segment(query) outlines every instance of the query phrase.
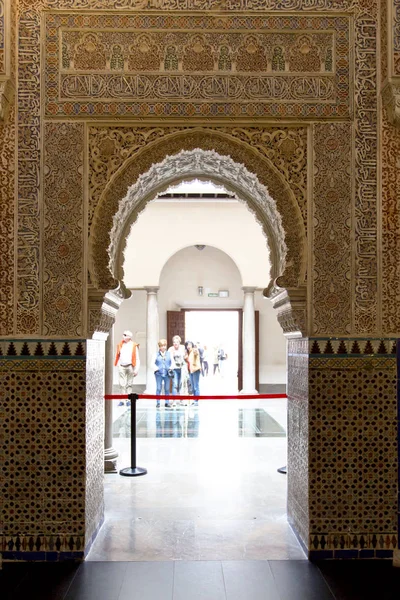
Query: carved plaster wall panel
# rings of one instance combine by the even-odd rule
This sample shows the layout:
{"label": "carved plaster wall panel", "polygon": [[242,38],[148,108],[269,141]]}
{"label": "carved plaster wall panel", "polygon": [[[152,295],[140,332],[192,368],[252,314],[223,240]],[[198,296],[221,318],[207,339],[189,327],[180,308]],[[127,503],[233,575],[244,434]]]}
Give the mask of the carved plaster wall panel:
{"label": "carved plaster wall panel", "polygon": [[400,76],[400,0],[393,0],[393,63],[393,75]]}
{"label": "carved plaster wall panel", "polygon": [[355,183],[354,222],[353,220],[355,246],[353,295],[354,303],[353,317],[354,321],[354,332],[366,334],[378,331],[378,269],[377,262],[378,250],[377,227],[377,157],[378,150],[377,75],[377,64],[378,46],[377,42],[378,20],[378,9],[377,2],[365,3],[361,1],[355,8],[356,13],[355,24],[355,104],[354,139],[355,161],[354,167]]}
{"label": "carved plaster wall panel", "polygon": [[382,128],[382,246],[382,324],[384,332],[400,332],[400,314],[398,308],[398,299],[400,295],[400,168],[399,160],[400,154],[400,129],[389,122],[385,111],[383,111]]}
{"label": "carved plaster wall panel", "polygon": [[[0,77],[0,120],[8,115],[7,119],[0,125],[0,144],[1,150],[0,169],[0,268],[2,275],[0,290],[0,335],[9,335],[13,333],[14,327],[14,272],[15,250],[14,246],[15,224],[15,174],[16,128],[15,123],[16,113],[14,105],[14,90],[11,82],[15,76],[15,53],[16,7],[14,3],[7,6],[10,10],[8,22],[8,32],[5,31],[5,3],[1,1],[0,10],[0,46],[4,52],[7,40],[9,58],[5,64],[3,51],[2,73]],[[6,88],[12,86],[12,92],[9,96]]]}
{"label": "carved plaster wall panel", "polygon": [[16,3],[9,0],[0,0],[0,123],[6,122],[8,118],[10,109],[14,102],[15,88],[15,39],[16,17]]}
{"label": "carved plaster wall panel", "polygon": [[6,69],[5,52],[5,40],[6,36],[5,19],[5,0],[0,0],[0,74],[5,74]]}
{"label": "carved plaster wall panel", "polygon": [[382,59],[383,66],[382,75],[382,94],[383,104],[387,111],[387,115],[392,123],[399,127],[400,125],[400,4],[399,0],[388,0],[385,2],[382,0],[381,13],[381,37]]}
{"label": "carved plaster wall panel", "polygon": [[121,281],[120,286],[114,290],[107,291],[106,293],[102,290],[96,290],[91,284],[88,291],[88,335],[93,338],[99,340],[106,340],[111,328],[115,322],[117,313],[124,299],[130,298],[131,293]]}
{"label": "carved plaster wall panel", "polygon": [[[117,127],[103,126],[91,123],[89,127],[89,163],[90,169],[88,225],[90,229],[93,220],[93,216],[106,185],[127,160],[133,158],[138,152],[154,142],[168,135],[193,131],[195,128],[183,127]],[[275,127],[265,126],[253,127],[236,125],[229,127],[202,128],[205,133],[214,131],[231,136],[236,140],[246,143],[272,162],[274,166],[290,184],[297,201],[301,214],[305,230],[307,230],[307,128],[300,126],[287,126]]]}
{"label": "carved plaster wall panel", "polygon": [[314,128],[314,181],[313,204],[313,242],[312,257],[313,273],[311,278],[312,284],[312,331],[316,334],[326,333],[344,335],[352,331],[351,259],[352,244],[351,237],[351,205],[352,193],[351,170],[351,125],[347,123],[316,124]]}
{"label": "carved plaster wall panel", "polygon": [[15,228],[14,223],[15,209],[14,205],[15,191],[14,175],[15,169],[15,138],[16,132],[14,114],[10,114],[9,122],[0,128],[0,145],[1,149],[0,168],[0,261],[2,276],[0,290],[0,335],[9,335],[13,333],[14,325],[14,238]]}
{"label": "carved plaster wall panel", "polygon": [[388,18],[389,20],[388,11],[388,3],[393,1],[391,0],[380,0],[380,29],[381,33],[380,40],[380,65],[381,83],[383,84],[388,77],[389,59],[389,50],[390,46],[388,36],[390,35],[389,30]]}
{"label": "carved plaster wall panel", "polygon": [[351,115],[350,84],[351,73],[350,52],[351,17],[344,15],[326,15],[322,18],[314,15],[232,15],[184,14],[180,11],[169,15],[167,20],[163,14],[124,13],[112,14],[68,14],[46,13],[45,80],[45,114],[49,117],[84,117],[88,115],[115,117],[186,117],[197,118],[230,117],[347,118]]}
{"label": "carved plaster wall panel", "polygon": [[[48,8],[55,9],[61,8],[66,9],[82,8],[89,9],[129,9],[157,11],[164,10],[179,10],[202,11],[206,10],[225,11],[248,11],[283,10],[313,10],[324,9],[345,11],[352,7],[352,0],[36,0]],[[19,0],[23,5],[28,3],[32,0]]]}
{"label": "carved plaster wall panel", "polygon": [[40,228],[41,224],[40,213],[40,161],[41,153],[40,118],[40,7],[30,7],[20,12],[19,19],[18,75],[17,110],[18,127],[17,132],[18,154],[18,172],[17,176],[18,194],[17,212],[19,216],[16,246],[17,252],[17,278],[16,334],[37,334],[40,330],[40,308],[39,304],[40,292],[39,269]]}
{"label": "carved plaster wall panel", "polygon": [[[356,134],[356,152],[357,162],[355,166],[356,188],[361,209],[357,212],[357,225],[360,235],[366,243],[360,243],[358,248],[360,256],[356,257],[356,273],[358,278],[354,301],[355,321],[364,331],[372,329],[376,326],[376,275],[371,256],[376,246],[376,242],[370,232],[376,228],[372,208],[376,201],[376,154],[371,141],[376,135],[374,116],[376,112],[373,87],[368,84],[374,77],[376,47],[376,11],[374,7],[365,8],[353,3],[350,9],[354,10],[355,20],[357,67],[356,77],[357,93],[355,108],[357,121]],[[279,1],[257,2],[229,2],[213,3],[212,8],[261,11],[270,10],[303,10],[302,18],[311,18],[307,11],[320,8],[343,11],[351,6],[347,2],[307,3],[297,0],[283,7]],[[25,261],[29,268],[20,269],[18,274],[25,299],[23,306],[19,305],[19,314],[25,313],[30,330],[33,326],[31,315],[37,311],[33,300],[30,309],[26,301],[35,285],[33,273],[34,269],[34,255]],[[132,3],[116,2],[80,1],[65,3],[60,0],[43,3],[48,8],[119,8],[132,8]],[[37,12],[26,10],[21,21],[28,23],[33,35],[24,36],[24,43],[31,48],[36,32]],[[162,3],[135,3],[135,8],[139,10],[146,6],[152,13],[161,8],[174,9],[174,1]],[[32,151],[39,133],[31,127],[29,131]],[[204,6],[188,1],[185,6],[195,11],[204,10]],[[29,224],[31,229],[30,234],[35,235],[35,224],[30,217]],[[29,84],[31,89],[36,87],[36,72]],[[361,217],[364,208],[369,208],[366,220]],[[279,55],[275,55],[275,64],[277,69],[280,62]],[[20,165],[27,171],[29,160]],[[118,65],[118,59],[114,57],[113,64]],[[368,220],[368,226],[364,231],[363,226]],[[247,15],[243,15],[242,20],[246,21]],[[172,54],[168,59],[173,64]],[[292,16],[300,19],[300,14]],[[30,113],[35,117],[35,109]],[[38,2],[37,10],[42,6]],[[35,177],[31,172],[29,178]],[[369,237],[367,245],[367,228]],[[367,246],[369,251],[365,254]]]}
{"label": "carved plaster wall panel", "polygon": [[44,133],[44,223],[43,240],[44,246],[43,269],[43,328],[46,335],[82,336],[84,322],[83,305],[84,301],[86,272],[84,261],[84,218],[85,208],[83,196],[83,123],[46,123]]}
{"label": "carved plaster wall panel", "polygon": [[[126,195],[128,190],[144,172],[148,174],[153,165],[162,163],[166,156],[172,156],[184,150],[193,150],[197,148],[216,151],[220,157],[226,156],[241,164],[265,186],[276,203],[286,237],[287,249],[285,275],[287,283],[295,288],[305,275],[305,228],[302,222],[302,215],[305,211],[304,188],[306,177],[306,134],[303,128],[266,129],[212,128],[167,128],[111,129],[90,127],[89,177],[95,197],[90,201],[93,216],[90,246],[91,275],[96,286],[103,288],[114,287],[109,275],[108,262],[109,258],[103,240],[109,238],[113,216],[118,212],[118,204]],[[297,173],[294,177],[296,197],[284,175],[289,175],[296,170],[297,164]],[[116,172],[122,157],[125,161],[114,178],[108,181],[109,171]],[[214,167],[213,177],[223,179],[223,165],[220,163],[220,172]],[[147,200],[144,196],[136,211],[136,216],[144,207]],[[261,222],[266,221],[266,213],[259,209],[258,216]],[[96,197],[100,198],[101,186],[105,190],[95,209]],[[303,212],[295,201],[298,196]],[[278,169],[272,160],[276,154]],[[161,178],[156,186],[163,186]],[[250,146],[253,134],[254,148]],[[252,192],[250,188],[248,195],[251,199]],[[226,178],[226,186],[231,184]],[[257,212],[255,203],[253,209]]]}

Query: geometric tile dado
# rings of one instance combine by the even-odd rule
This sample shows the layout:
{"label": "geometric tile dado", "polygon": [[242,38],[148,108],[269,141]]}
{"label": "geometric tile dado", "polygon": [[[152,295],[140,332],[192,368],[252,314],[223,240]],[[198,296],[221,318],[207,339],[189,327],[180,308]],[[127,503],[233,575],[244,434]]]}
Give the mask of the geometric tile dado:
{"label": "geometric tile dado", "polygon": [[310,523],[308,542],[311,555],[328,558],[350,558],[391,556],[398,543],[398,473],[397,426],[397,361],[396,339],[353,339],[315,338],[310,340],[308,404],[309,416],[309,465]]}
{"label": "geometric tile dado", "polygon": [[[2,492],[0,496],[0,548],[4,560],[44,560],[83,559],[86,539],[86,516],[85,483],[88,477],[85,450],[94,435],[87,426],[86,387],[87,373],[86,340],[53,340],[49,339],[19,340],[0,339],[0,419],[3,435],[0,442],[0,477],[2,481]],[[96,403],[104,406],[101,391],[97,394]],[[100,436],[105,428],[100,428]]]}
{"label": "geometric tile dado", "polygon": [[86,340],[53,340],[45,339],[31,340],[9,339],[5,340],[0,339],[0,355],[8,358],[15,357],[23,357],[25,361],[26,358],[50,357],[55,358],[77,357],[86,358]]}
{"label": "geometric tile dado", "polygon": [[396,355],[396,339],[365,339],[359,338],[355,339],[337,338],[310,338],[310,355],[339,355],[343,356],[372,355]]}

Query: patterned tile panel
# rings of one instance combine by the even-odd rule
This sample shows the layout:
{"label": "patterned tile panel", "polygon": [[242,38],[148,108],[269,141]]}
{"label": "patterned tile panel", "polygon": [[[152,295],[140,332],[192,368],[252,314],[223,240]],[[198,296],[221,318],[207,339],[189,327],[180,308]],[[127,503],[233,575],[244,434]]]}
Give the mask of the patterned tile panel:
{"label": "patterned tile panel", "polygon": [[288,470],[290,474],[288,481],[288,518],[299,536],[302,543],[307,545],[309,534],[309,495],[308,491],[309,477],[308,441],[309,435],[308,418],[308,340],[304,339],[288,340]]}
{"label": "patterned tile panel", "polygon": [[69,340],[71,339],[59,340],[39,339],[35,340],[31,339],[27,340],[15,339],[0,339],[0,358],[15,359],[21,359],[25,360],[30,359],[39,360],[43,357],[54,359],[59,358],[73,357],[82,359],[86,359],[86,340]]}
{"label": "patterned tile panel", "polygon": [[310,551],[367,550],[393,550],[397,545],[397,488],[398,484],[397,427],[397,376],[396,341],[392,339],[310,339],[309,382],[309,428],[310,525],[309,544]]}
{"label": "patterned tile panel", "polygon": [[[82,557],[85,543],[85,496],[86,468],[85,451],[86,443],[85,424],[86,420],[85,395],[86,366],[84,341],[59,341],[39,340],[19,341],[1,340],[0,344],[3,354],[0,359],[0,420],[3,425],[3,434],[0,447],[2,490],[0,498],[1,543],[4,551],[3,558],[10,560],[28,558],[27,553],[35,559],[46,560],[45,553],[51,553],[53,561],[61,556]],[[43,350],[42,354],[33,355],[39,343]],[[4,354],[12,343],[14,353]],[[71,354],[64,354],[67,345]],[[27,348],[32,354],[25,355]]]}
{"label": "patterned tile panel", "polygon": [[395,356],[397,352],[396,347],[396,338],[379,338],[375,339],[363,338],[352,339],[348,338],[336,338],[331,337],[327,338],[310,338],[310,355],[332,355],[353,357],[361,357],[366,355],[385,356]]}
{"label": "patterned tile panel", "polygon": [[348,16],[326,15],[322,17],[292,15],[222,16],[183,14],[179,11],[168,16],[127,13],[86,15],[84,22],[80,14],[61,15],[54,13],[46,14],[45,85],[45,112],[48,117],[108,116],[161,117],[251,117],[348,118],[350,114],[350,20]]}
{"label": "patterned tile panel", "polygon": [[104,381],[105,341],[87,340],[86,399],[86,479],[85,502],[85,529],[86,547],[92,542],[98,530],[98,526],[104,519],[104,398]]}

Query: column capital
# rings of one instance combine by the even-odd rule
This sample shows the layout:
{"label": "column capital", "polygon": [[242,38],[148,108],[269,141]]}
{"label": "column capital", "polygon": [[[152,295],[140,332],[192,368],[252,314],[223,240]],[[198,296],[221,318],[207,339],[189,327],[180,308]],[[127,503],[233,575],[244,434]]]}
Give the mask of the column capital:
{"label": "column capital", "polygon": [[257,289],[257,287],[249,286],[244,286],[241,288],[244,292],[245,293],[254,293]]}
{"label": "column capital", "polygon": [[156,294],[160,288],[159,286],[144,286],[143,289],[149,294]]}

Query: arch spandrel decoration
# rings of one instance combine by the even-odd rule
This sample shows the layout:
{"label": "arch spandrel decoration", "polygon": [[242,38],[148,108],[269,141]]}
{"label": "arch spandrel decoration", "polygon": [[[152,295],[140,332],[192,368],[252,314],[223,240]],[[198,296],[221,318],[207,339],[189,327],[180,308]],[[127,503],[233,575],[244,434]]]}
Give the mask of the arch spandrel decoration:
{"label": "arch spandrel decoration", "polygon": [[[95,208],[90,232],[89,251],[89,265],[92,283],[98,288],[111,288],[115,282],[108,268],[109,258],[107,252],[109,237],[113,224],[112,220],[118,209],[119,202],[125,197],[129,188],[138,180],[139,176],[149,171],[154,164],[162,163],[166,157],[176,154],[183,150],[190,151],[197,148],[206,151],[214,151],[221,156],[228,156],[235,162],[244,166],[249,173],[253,173],[261,185],[268,189],[270,196],[274,199],[287,241],[287,249],[285,279],[293,286],[299,285],[305,278],[306,253],[305,248],[305,226],[306,216],[303,208],[299,206],[287,180],[268,158],[255,149],[231,136],[204,129],[178,131],[159,140],[146,144],[144,148],[129,157],[108,181],[104,182],[104,190]],[[262,208],[258,216],[265,229],[266,221]],[[219,174],[214,172],[214,178]]]}
{"label": "arch spandrel decoration", "polygon": [[238,200],[245,203],[261,226],[268,241],[272,267],[270,276],[266,272],[266,280],[274,279],[285,270],[286,247],[281,219],[275,203],[264,186],[258,182],[257,177],[240,164],[234,162],[230,157],[221,156],[214,151],[206,151],[197,149],[192,151],[182,151],[175,155],[166,157],[163,161],[152,166],[150,170],[141,176],[120,202],[118,211],[114,217],[109,250],[110,257],[109,268],[114,277],[119,280],[123,278],[122,257],[131,226],[148,203],[175,182],[193,178],[205,178],[223,186],[229,191],[233,192]]}
{"label": "arch spandrel decoration", "polygon": [[[160,165],[169,156],[178,155],[185,151],[215,152],[220,158],[217,164],[214,160],[207,176],[235,191],[240,199],[244,199],[261,224],[269,241],[274,278],[279,276],[279,286],[295,290],[304,284],[307,255],[305,217],[287,180],[268,158],[255,149],[227,134],[199,128],[186,131],[179,130],[151,143],[126,159],[107,184],[94,211],[89,240],[89,267],[92,285],[98,289],[112,289],[117,287],[120,273],[110,271],[107,249],[113,225],[113,217],[117,214],[120,202],[127,196],[127,191],[139,181],[145,191],[135,205],[136,214],[130,214],[130,225],[149,200],[155,197],[156,193],[172,181],[181,178],[176,167],[171,181],[161,177],[151,190],[145,187],[146,181],[154,179],[149,174],[154,165]],[[235,189],[232,185],[232,176],[221,167],[221,157],[228,157],[232,162],[241,165],[234,174],[243,176],[247,172],[247,180]],[[205,176],[199,165],[188,175]],[[259,203],[254,202],[254,187],[259,184]],[[121,251],[121,244],[112,239],[111,244],[114,254],[116,246]],[[127,221],[121,224],[126,233]],[[265,188],[269,193],[269,205],[265,193]],[[181,154],[182,168],[185,154]]]}

